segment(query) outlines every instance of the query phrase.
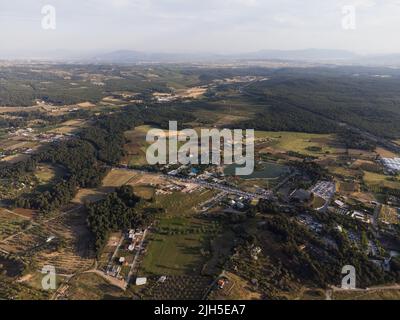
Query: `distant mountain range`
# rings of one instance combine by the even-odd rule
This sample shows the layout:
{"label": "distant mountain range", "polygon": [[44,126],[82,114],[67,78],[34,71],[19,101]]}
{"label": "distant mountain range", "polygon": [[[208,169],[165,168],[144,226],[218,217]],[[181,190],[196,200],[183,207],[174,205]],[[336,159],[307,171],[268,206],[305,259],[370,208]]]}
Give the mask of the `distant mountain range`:
{"label": "distant mountain range", "polygon": [[266,50],[254,52],[238,54],[225,54],[227,55],[209,53],[199,54],[185,54],[163,53],[148,53],[137,51],[125,50],[121,50],[99,55],[91,58],[94,60],[100,62],[128,63],[147,62],[155,61],[160,62],[196,61],[207,61],[230,60],[291,60],[302,61],[345,60],[356,59],[357,55],[351,52],[342,50],[332,50],[310,49],[304,50]]}
{"label": "distant mountain range", "polygon": [[349,51],[343,50],[315,49],[305,49],[303,50],[267,50],[238,54],[219,54],[205,53],[201,54],[165,53],[150,53],[128,50],[121,50],[93,56],[89,57],[88,60],[103,63],[119,63],[174,62],[216,62],[270,60],[327,63],[338,63],[360,65],[395,66],[400,66],[400,54],[364,55],[360,55]]}
{"label": "distant mountain range", "polygon": [[220,62],[251,61],[263,61],[261,60],[318,63],[330,63],[360,65],[391,66],[400,67],[400,54],[365,55],[361,55],[345,50],[315,49],[306,49],[302,50],[263,50],[254,52],[234,54],[194,53],[170,53],[146,52],[130,50],[121,50],[104,53],[104,52],[79,53],[66,50],[57,50],[45,53],[38,53],[34,56],[21,56],[10,54],[5,55],[0,53],[0,59],[23,59],[46,60],[79,62],[92,63],[111,63],[122,64],[151,63],[161,63]]}

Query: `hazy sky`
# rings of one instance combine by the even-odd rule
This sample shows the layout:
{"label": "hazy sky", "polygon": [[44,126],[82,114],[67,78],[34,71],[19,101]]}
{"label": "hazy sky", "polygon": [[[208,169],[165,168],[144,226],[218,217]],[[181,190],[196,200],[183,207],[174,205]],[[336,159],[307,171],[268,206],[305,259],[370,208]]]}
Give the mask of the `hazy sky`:
{"label": "hazy sky", "polygon": [[[344,49],[362,53],[385,53],[400,52],[400,0],[78,0],[0,0],[0,29],[1,45],[0,54],[17,53],[21,54],[64,49],[83,52],[101,50],[110,51],[120,49],[130,49],[144,51],[179,52],[207,52],[226,53],[254,51],[264,49],[294,49],[315,48]],[[56,30],[43,30],[41,24],[42,17],[41,8],[48,3],[56,8]],[[356,21],[355,30],[346,30],[342,27],[343,9],[345,5],[353,5],[356,9]]]}

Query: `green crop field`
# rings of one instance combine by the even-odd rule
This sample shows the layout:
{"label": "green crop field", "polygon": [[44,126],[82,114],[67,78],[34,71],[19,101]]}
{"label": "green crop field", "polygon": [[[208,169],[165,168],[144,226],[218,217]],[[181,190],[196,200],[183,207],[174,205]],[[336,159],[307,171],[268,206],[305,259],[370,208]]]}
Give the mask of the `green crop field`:
{"label": "green crop field", "polygon": [[390,188],[395,189],[400,189],[400,180],[397,176],[392,178],[388,176],[381,174],[366,171],[365,170],[363,179],[365,183],[369,186],[377,186]]}
{"label": "green crop field", "polygon": [[318,156],[328,153],[337,153],[339,150],[331,145],[335,143],[335,136],[330,134],[314,134],[294,132],[276,132],[256,131],[256,139],[269,139],[269,147],[279,150],[296,152],[305,155]]}
{"label": "green crop field", "polygon": [[195,216],[192,209],[195,205],[199,204],[209,198],[211,194],[210,192],[189,194],[176,193],[169,195],[157,196],[156,204],[162,203],[167,212],[160,220],[156,227],[156,231],[150,235],[150,241],[146,255],[142,264],[140,272],[144,275],[154,274],[157,275],[179,275],[199,273],[205,261],[205,251],[209,250],[210,241],[218,231],[218,223],[214,222]]}

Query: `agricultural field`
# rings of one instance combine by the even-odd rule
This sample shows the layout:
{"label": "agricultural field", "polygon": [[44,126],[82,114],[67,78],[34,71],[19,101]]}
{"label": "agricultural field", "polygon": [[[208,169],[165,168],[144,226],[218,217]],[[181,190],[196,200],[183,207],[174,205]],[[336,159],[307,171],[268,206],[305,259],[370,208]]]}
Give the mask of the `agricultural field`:
{"label": "agricultural field", "polygon": [[400,289],[395,289],[391,290],[387,289],[382,290],[376,289],[377,290],[359,291],[352,292],[351,290],[347,291],[338,291],[333,293],[332,298],[334,300],[400,300]]}
{"label": "agricultural field", "polygon": [[371,151],[362,150],[354,149],[348,149],[348,155],[354,158],[361,159],[361,160],[374,161],[376,158],[376,153]]}
{"label": "agricultural field", "polygon": [[109,193],[114,192],[115,188],[131,182],[136,179],[138,174],[134,172],[121,169],[112,169],[106,176],[102,182],[102,186],[94,189],[86,188],[80,189],[72,201],[74,203],[79,204],[83,204],[87,202],[94,202],[98,201],[102,199]]}
{"label": "agricultural field", "polygon": [[380,157],[385,158],[395,158],[399,156],[399,155],[383,148],[379,148],[378,146],[375,151]]}
{"label": "agricultural field", "polygon": [[[248,180],[255,180],[262,179],[274,181],[289,173],[289,168],[283,164],[272,162],[265,162],[263,163],[257,164],[254,171],[251,175],[245,176],[244,175],[243,179]],[[235,174],[236,165],[228,165],[224,171],[225,175],[230,176],[234,176]]]}
{"label": "agricultural field", "polygon": [[400,213],[397,209],[386,205],[382,205],[381,212],[380,210],[379,216],[379,220],[385,223],[390,224],[399,224],[399,217]]}
{"label": "agricultural field", "polygon": [[24,216],[16,214],[8,210],[0,208],[0,240],[7,238],[7,237],[23,230],[30,225],[30,219]]}
{"label": "agricultural field", "polygon": [[191,275],[182,275],[180,276],[174,275],[172,276],[167,276],[164,282],[159,281],[160,277],[150,277],[148,283],[144,289],[139,291],[138,295],[143,299],[148,300],[199,300],[204,299],[209,288],[212,283],[213,278],[205,276]]}
{"label": "agricultural field", "polygon": [[356,182],[349,182],[341,181],[337,183],[339,193],[348,193],[359,192],[360,190],[360,184]]}
{"label": "agricultural field", "polygon": [[358,176],[362,175],[362,172],[359,170],[354,169],[341,166],[327,166],[327,169],[334,175],[340,177],[356,179],[358,178]]}
{"label": "agricultural field", "polygon": [[121,299],[128,298],[124,292],[119,288],[112,285],[106,280],[100,276],[94,273],[84,273],[76,276],[72,278],[68,284],[68,288],[63,296],[68,300],[104,300]]}
{"label": "agricultural field", "polygon": [[364,175],[363,179],[366,185],[370,187],[385,187],[395,189],[400,189],[400,179],[397,177],[390,177],[383,174],[374,173],[372,172],[364,171]]}
{"label": "agricultural field", "polygon": [[44,265],[54,265],[59,273],[70,274],[88,269],[94,264],[94,252],[90,245],[91,241],[91,235],[88,230],[86,224],[86,217],[83,211],[77,209],[69,212],[68,214],[59,216],[35,223],[30,229],[25,232],[16,233],[14,236],[2,242],[1,247],[11,253],[30,259],[39,269]]}
{"label": "agricultural field", "polygon": [[146,141],[146,133],[152,128],[149,126],[139,126],[133,130],[125,132],[125,138],[127,139],[127,143],[125,144],[124,149],[127,154],[122,161],[122,164],[129,165],[143,165],[147,164],[146,157],[146,149],[148,145]]}
{"label": "agricultural field", "polygon": [[176,93],[179,98],[181,98],[188,99],[186,98],[193,99],[197,99],[203,97],[204,94],[207,90],[207,88],[199,87],[192,87],[192,88],[177,90]]}
{"label": "agricultural field", "polygon": [[146,200],[150,200],[153,199],[156,193],[156,189],[153,187],[151,186],[142,185],[134,187],[134,191],[135,195],[141,198]]}
{"label": "agricultural field", "polygon": [[174,193],[170,195],[161,195],[156,197],[154,205],[158,206],[162,205],[166,212],[160,219],[149,237],[149,243],[145,257],[141,267],[140,273],[147,275],[176,275],[199,274],[208,255],[210,241],[215,235],[219,229],[218,223],[207,220],[193,213],[193,208],[207,199],[211,196],[209,191],[189,194],[178,193]]}
{"label": "agricultural field", "polygon": [[74,133],[84,126],[86,122],[85,121],[80,119],[75,119],[77,120],[70,120],[63,123],[48,131],[48,133],[63,134],[70,134]]}
{"label": "agricultural field", "polygon": [[264,148],[260,150],[261,153],[265,153],[269,152],[274,153],[279,152],[284,153],[290,151],[302,154],[302,155],[320,157],[325,157],[329,154],[333,155],[342,153],[342,149],[338,147],[334,135],[324,134],[315,134],[292,132],[276,132],[256,131],[256,143],[263,143]]}

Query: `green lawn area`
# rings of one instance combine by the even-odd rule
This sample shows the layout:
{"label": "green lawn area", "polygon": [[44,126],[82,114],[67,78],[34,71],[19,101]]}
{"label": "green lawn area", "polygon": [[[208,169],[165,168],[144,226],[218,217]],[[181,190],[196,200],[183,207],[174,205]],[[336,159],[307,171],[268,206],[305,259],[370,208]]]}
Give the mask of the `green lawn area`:
{"label": "green lawn area", "polygon": [[312,207],[315,209],[318,209],[324,206],[326,201],[324,199],[317,196],[315,196],[312,203]]}
{"label": "green lawn area", "polygon": [[[313,156],[317,156],[328,153],[336,153],[338,150],[330,144],[335,143],[335,136],[331,134],[316,134],[292,132],[276,132],[256,131],[256,139],[270,139],[269,146],[276,149],[286,151],[291,151],[307,155]],[[316,148],[318,150],[312,150]]]}
{"label": "green lawn area", "polygon": [[[244,176],[243,179],[263,179],[276,180],[285,174],[289,173],[289,167],[285,166],[278,163],[271,162],[267,162],[261,164],[257,166],[252,174],[248,176]],[[235,176],[235,169],[240,166],[233,164],[226,167],[224,171],[225,175],[230,176]]]}
{"label": "green lawn area", "polygon": [[171,217],[188,215],[193,216],[194,208],[198,205],[215,195],[216,193],[212,191],[208,190],[203,190],[201,191],[197,191],[190,193],[175,192],[171,194],[163,195],[156,195],[155,200],[154,206],[165,209],[166,215]]}
{"label": "green lawn area", "polygon": [[166,214],[160,218],[156,231],[150,234],[149,238],[150,242],[148,246],[147,252],[141,267],[140,273],[146,276],[151,274],[158,275],[174,275],[199,274],[206,260],[205,251],[209,251],[210,241],[215,236],[219,229],[218,223],[196,216],[193,207],[208,199],[213,194],[209,191],[189,194],[177,193],[169,195],[162,195],[156,196],[156,202],[157,206],[162,205],[166,210]]}
{"label": "green lawn area", "polygon": [[346,178],[352,178],[356,179],[356,178],[359,173],[359,171],[355,169],[345,168],[347,167],[335,166],[328,166],[327,169],[333,174],[338,176],[342,176]]}
{"label": "green lawn area", "polygon": [[363,179],[365,183],[369,186],[375,186],[386,187],[394,189],[400,189],[400,179],[397,177],[393,178],[394,180],[395,181],[389,180],[392,178],[383,174],[374,173],[366,171],[364,171],[364,175]]}

